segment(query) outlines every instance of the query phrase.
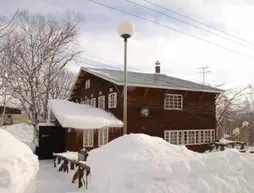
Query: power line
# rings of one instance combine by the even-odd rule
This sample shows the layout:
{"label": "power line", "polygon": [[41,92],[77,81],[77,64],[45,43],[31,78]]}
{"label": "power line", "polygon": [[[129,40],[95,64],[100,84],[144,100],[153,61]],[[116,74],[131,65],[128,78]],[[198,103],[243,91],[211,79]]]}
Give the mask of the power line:
{"label": "power line", "polygon": [[196,36],[180,30],[174,28],[160,23],[155,21],[150,20],[138,15],[128,12],[125,11],[100,2],[93,0],[86,0],[92,2],[99,5],[109,8],[113,10],[115,10],[119,12],[125,13],[125,14],[133,16],[151,23],[153,23],[160,26],[167,28],[191,37],[207,43],[218,47],[222,49],[230,51],[235,53],[249,58],[254,59],[254,57],[247,54],[245,54],[223,46],[212,42],[207,40],[205,40]]}
{"label": "power line", "polygon": [[234,43],[250,49],[253,50],[254,50],[254,48],[241,43],[226,37],[221,35],[205,29],[196,25],[190,23],[185,21],[172,16],[168,15],[164,13],[151,8],[145,6],[138,3],[134,2],[130,0],[126,0],[126,1],[141,7],[146,9],[160,14],[166,16],[170,18],[181,22],[194,27],[204,31],[225,39]]}
{"label": "power line", "polygon": [[200,24],[205,26],[209,28],[217,31],[221,33],[223,33],[236,39],[240,40],[249,44],[254,45],[254,44],[248,41],[238,37],[234,35],[228,33],[219,29],[206,24],[206,23],[199,21],[183,14],[179,13],[175,11],[162,6],[155,3],[151,2],[147,0],[142,0],[144,1],[155,6],[163,9],[173,13],[181,16],[188,19]]}
{"label": "power line", "polygon": [[211,68],[207,66],[199,68],[195,68],[202,71],[197,73],[202,73],[203,75],[203,83],[205,86],[205,77],[207,73],[211,73],[211,71],[207,69]]}

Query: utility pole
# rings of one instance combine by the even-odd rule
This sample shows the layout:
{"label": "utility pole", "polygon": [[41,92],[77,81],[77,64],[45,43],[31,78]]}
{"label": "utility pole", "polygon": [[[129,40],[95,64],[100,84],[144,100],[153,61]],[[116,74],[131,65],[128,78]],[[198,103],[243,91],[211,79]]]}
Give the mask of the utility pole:
{"label": "utility pole", "polygon": [[197,68],[195,69],[200,70],[202,71],[197,73],[202,73],[203,75],[203,83],[205,86],[205,77],[207,73],[211,73],[211,71],[207,69],[211,68],[207,66],[203,66],[205,67]]}

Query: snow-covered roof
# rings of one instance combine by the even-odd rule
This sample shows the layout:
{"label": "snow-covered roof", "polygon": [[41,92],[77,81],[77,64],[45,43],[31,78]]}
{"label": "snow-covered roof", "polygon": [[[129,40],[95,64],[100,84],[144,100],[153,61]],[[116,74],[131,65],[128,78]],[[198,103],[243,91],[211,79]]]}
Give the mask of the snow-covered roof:
{"label": "snow-covered roof", "polygon": [[65,128],[86,129],[96,129],[112,127],[123,127],[123,123],[122,121],[117,119],[114,115],[102,109],[90,106],[90,105],[74,103],[69,101],[63,100],[58,100],[54,99],[49,101],[49,107],[57,119],[61,126]]}
{"label": "snow-covered roof", "polygon": [[[128,78],[127,78],[129,87],[130,86],[141,87],[156,88],[165,89],[180,90],[191,91],[201,92],[220,93],[224,92],[223,90],[219,89],[209,86],[181,79],[166,75],[167,74],[160,74],[144,73],[138,72],[128,71]],[[120,70],[100,69],[90,68],[86,68],[82,67],[81,70],[85,71],[103,79],[104,79],[117,85],[124,85],[124,72]]]}

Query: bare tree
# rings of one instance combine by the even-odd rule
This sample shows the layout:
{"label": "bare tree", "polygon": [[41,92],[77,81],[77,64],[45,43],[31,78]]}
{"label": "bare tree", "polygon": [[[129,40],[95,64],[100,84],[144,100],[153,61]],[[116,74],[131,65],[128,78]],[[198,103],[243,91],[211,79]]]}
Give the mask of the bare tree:
{"label": "bare tree", "polygon": [[16,19],[18,12],[18,10],[17,10],[10,19],[5,18],[1,18],[0,21],[0,68],[0,106],[2,107],[2,111],[0,117],[0,128],[4,123],[4,119],[6,110],[6,106],[10,103],[11,96],[10,91],[7,85],[7,80],[11,72],[11,64],[5,61],[6,60],[8,60],[4,57],[2,57],[4,52],[5,46],[4,47],[6,39],[5,38],[15,30],[17,25],[14,22],[15,18]]}
{"label": "bare tree", "polygon": [[18,26],[13,33],[8,36],[8,41],[5,46],[5,58],[6,56],[11,64],[12,75],[8,79],[8,86],[13,90],[13,97],[19,100],[21,106],[31,120],[34,127],[41,121],[45,121],[47,117],[48,100],[52,97],[52,93],[56,80],[61,74],[64,67],[71,61],[72,61],[79,52],[77,48],[76,38],[77,36],[77,26],[79,22],[79,17],[75,14],[66,12],[61,19],[56,19],[50,16],[44,16],[36,14],[31,14],[27,12],[21,12],[18,17]]}
{"label": "bare tree", "polygon": [[243,87],[245,88],[237,89],[231,89],[226,92],[218,97],[216,101],[216,105],[217,123],[217,127],[216,125],[217,133],[219,138],[222,138],[224,134],[229,134],[234,129],[236,124],[234,120],[233,119],[235,118],[235,114],[239,111],[243,101],[242,100],[242,96],[241,94],[249,88],[247,87]]}

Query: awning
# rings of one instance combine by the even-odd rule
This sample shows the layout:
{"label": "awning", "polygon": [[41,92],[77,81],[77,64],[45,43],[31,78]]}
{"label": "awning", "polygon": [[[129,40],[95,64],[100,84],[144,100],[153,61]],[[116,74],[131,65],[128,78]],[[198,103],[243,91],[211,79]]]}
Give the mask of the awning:
{"label": "awning", "polygon": [[117,128],[123,127],[123,122],[119,120],[112,114],[102,109],[90,106],[90,105],[74,103],[69,101],[63,100],[58,100],[54,99],[49,101],[49,106],[48,106],[51,111],[55,116],[62,127],[66,128],[85,129],[96,129],[114,127],[119,127]]}

